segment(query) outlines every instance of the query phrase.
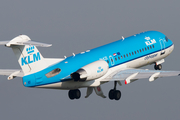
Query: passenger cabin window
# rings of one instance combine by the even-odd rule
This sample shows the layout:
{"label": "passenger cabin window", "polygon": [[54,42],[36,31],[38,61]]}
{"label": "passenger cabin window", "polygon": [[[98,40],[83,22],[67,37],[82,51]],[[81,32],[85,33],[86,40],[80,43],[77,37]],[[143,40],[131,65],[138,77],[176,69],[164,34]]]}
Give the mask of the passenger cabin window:
{"label": "passenger cabin window", "polygon": [[154,45],[152,45],[153,47],[154,49]]}
{"label": "passenger cabin window", "polygon": [[46,75],[47,78],[53,77],[60,73],[61,71],[61,69],[57,68],[48,73]]}
{"label": "passenger cabin window", "polygon": [[108,65],[109,64],[109,60],[107,60]]}
{"label": "passenger cabin window", "polygon": [[142,50],[143,51],[144,51],[143,47]]}
{"label": "passenger cabin window", "polygon": [[166,36],[165,38],[168,43],[168,37]]}

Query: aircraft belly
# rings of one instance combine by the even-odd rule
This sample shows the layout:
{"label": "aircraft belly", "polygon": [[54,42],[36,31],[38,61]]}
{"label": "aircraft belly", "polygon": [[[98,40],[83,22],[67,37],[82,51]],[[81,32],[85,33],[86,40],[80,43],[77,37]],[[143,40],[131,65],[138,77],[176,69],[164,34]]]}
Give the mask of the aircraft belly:
{"label": "aircraft belly", "polygon": [[100,85],[100,82],[99,81],[91,80],[92,81],[80,82],[70,81],[55,83],[46,85],[36,86],[36,88],[40,88],[51,89],[62,89],[66,90],[75,89],[86,87],[96,87]]}

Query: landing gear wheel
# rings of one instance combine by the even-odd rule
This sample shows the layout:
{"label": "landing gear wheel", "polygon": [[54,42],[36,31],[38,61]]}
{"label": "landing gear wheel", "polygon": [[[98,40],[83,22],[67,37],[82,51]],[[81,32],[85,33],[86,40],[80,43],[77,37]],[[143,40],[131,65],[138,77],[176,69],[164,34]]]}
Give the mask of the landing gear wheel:
{"label": "landing gear wheel", "polygon": [[157,70],[157,65],[154,65],[154,69]]}
{"label": "landing gear wheel", "polygon": [[162,65],[160,64],[158,65],[154,65],[154,69],[157,70],[161,70],[162,69]]}
{"label": "landing gear wheel", "polygon": [[68,95],[71,100],[75,99],[79,99],[81,97],[81,93],[79,89],[75,89],[77,90],[69,90]]}
{"label": "landing gear wheel", "polygon": [[115,90],[113,89],[112,88],[109,92],[109,99],[112,100],[114,99],[114,94]]}
{"label": "landing gear wheel", "polygon": [[74,90],[75,98],[78,99],[81,97],[81,93],[79,89],[75,89],[77,90]]}
{"label": "landing gear wheel", "polygon": [[162,69],[162,65],[160,64],[157,66],[159,71],[160,70]]}
{"label": "landing gear wheel", "polygon": [[116,99],[114,100],[119,100],[121,97],[121,92],[118,90],[111,89],[109,92],[109,99],[111,100]]}
{"label": "landing gear wheel", "polygon": [[71,100],[75,99],[74,98],[74,91],[73,90],[69,90],[68,95]]}
{"label": "landing gear wheel", "polygon": [[118,90],[116,90],[114,94],[114,98],[115,100],[119,100],[121,97],[121,92]]}

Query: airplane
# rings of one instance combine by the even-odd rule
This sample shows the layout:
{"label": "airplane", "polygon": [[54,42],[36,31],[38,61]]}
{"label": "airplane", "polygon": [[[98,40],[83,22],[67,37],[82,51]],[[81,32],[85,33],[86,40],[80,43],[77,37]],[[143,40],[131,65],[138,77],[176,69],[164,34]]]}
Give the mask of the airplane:
{"label": "airplane", "polygon": [[[164,59],[169,55],[170,55],[174,48],[174,44],[167,36],[160,32],[156,31],[147,31],[125,38],[123,37],[119,40],[93,49],[78,53],[68,57],[60,58],[44,58],[38,50],[37,47],[50,47],[51,44],[42,43],[33,41],[26,35],[20,35],[9,41],[0,41],[0,45],[4,45],[7,47],[12,48],[13,51],[18,60],[21,69],[0,69],[0,75],[8,76],[7,79],[10,80],[14,79],[16,77],[22,77],[24,87],[37,88],[56,89],[69,90],[68,95],[71,100],[78,99],[82,96],[81,95],[80,88],[87,88],[87,90],[85,98],[87,98],[91,95],[94,90],[97,95],[103,98],[106,98],[101,88],[102,84],[112,81],[114,82],[114,86],[109,92],[108,96],[110,100],[118,100],[121,98],[121,94],[120,90],[116,90],[117,84],[122,85],[122,80],[126,84],[131,83],[139,79],[143,79],[148,78],[150,82],[162,77],[178,76],[180,75],[180,71],[161,71],[162,65],[165,61]],[[140,67],[153,64],[154,64],[154,69],[156,70],[140,69]]]}

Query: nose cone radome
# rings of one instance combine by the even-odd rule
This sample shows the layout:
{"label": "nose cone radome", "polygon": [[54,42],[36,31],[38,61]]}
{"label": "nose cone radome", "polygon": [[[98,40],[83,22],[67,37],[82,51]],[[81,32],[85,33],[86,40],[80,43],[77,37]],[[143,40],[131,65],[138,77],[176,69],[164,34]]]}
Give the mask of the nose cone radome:
{"label": "nose cone radome", "polygon": [[171,53],[174,49],[174,43],[171,47]]}
{"label": "nose cone radome", "polygon": [[171,54],[174,49],[174,44],[172,43],[173,44],[169,47],[168,54]]}

